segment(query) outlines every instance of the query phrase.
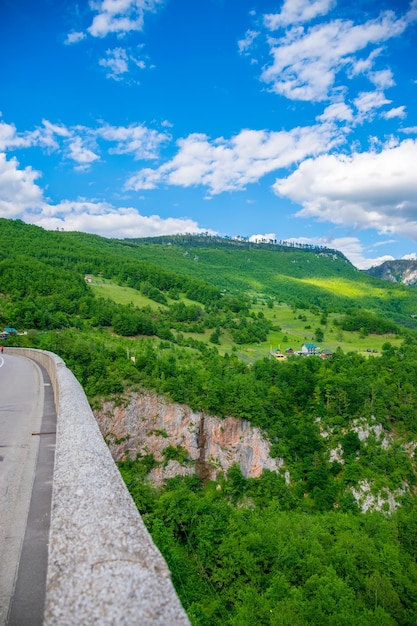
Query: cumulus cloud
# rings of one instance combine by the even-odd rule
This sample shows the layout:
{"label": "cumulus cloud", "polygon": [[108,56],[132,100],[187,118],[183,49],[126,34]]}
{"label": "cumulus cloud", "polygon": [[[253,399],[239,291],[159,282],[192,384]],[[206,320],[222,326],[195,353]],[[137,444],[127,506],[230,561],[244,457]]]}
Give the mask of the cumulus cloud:
{"label": "cumulus cloud", "polygon": [[171,139],[169,134],[148,128],[142,124],[133,124],[126,127],[121,126],[115,127],[103,122],[96,127],[74,126],[69,127],[51,122],[45,119],[42,124],[33,130],[19,133],[14,125],[0,122],[0,150],[12,150],[18,148],[28,148],[36,146],[43,148],[48,152],[52,151],[61,152],[67,158],[75,162],[78,169],[86,169],[94,162],[100,160],[102,151],[108,151],[109,154],[132,154],[136,160],[143,160],[154,159],[158,157],[160,146]]}
{"label": "cumulus cloud", "polygon": [[317,116],[317,121],[326,122],[333,120],[338,121],[344,121],[349,122],[353,121],[353,113],[352,109],[343,102],[336,102],[326,107],[321,115]]}
{"label": "cumulus cloud", "polygon": [[[294,100],[305,100],[319,102],[334,97],[335,93],[334,88],[337,76],[344,70],[351,75],[366,71],[370,80],[380,88],[393,85],[391,70],[372,71],[375,58],[372,54],[367,53],[366,59],[361,62],[357,55],[369,50],[369,46],[380,44],[403,33],[409,22],[410,16],[398,17],[391,11],[385,11],[378,17],[361,24],[355,24],[349,20],[338,19],[313,26],[306,30],[301,26],[294,26],[288,29],[284,35],[277,39],[269,38],[272,63],[264,69],[261,79],[268,84],[273,92]],[[324,2],[313,3],[301,1],[288,3],[294,11],[299,10],[300,17],[308,7],[332,6]],[[281,18],[267,19],[266,23],[271,30],[284,21],[280,13]]]}
{"label": "cumulus cloud", "polygon": [[265,234],[254,234],[249,237],[249,241],[251,242],[258,243],[265,243],[274,242],[278,239],[275,233],[267,233]]}
{"label": "cumulus cloud", "polygon": [[157,158],[161,144],[170,140],[170,135],[148,128],[141,124],[131,125],[127,127],[116,127],[106,124],[97,129],[97,136],[107,141],[116,143],[115,148],[110,148],[109,152],[115,154],[127,154],[132,153],[136,159],[153,159]]}
{"label": "cumulus cloud", "polygon": [[309,21],[319,16],[327,14],[336,4],[336,0],[285,0],[280,13],[274,14],[265,14],[264,19],[265,25],[271,30],[275,30],[280,27]]}
{"label": "cumulus cloud", "polygon": [[19,164],[16,158],[7,160],[5,153],[0,153],[0,216],[6,218],[16,218],[26,211],[37,210],[41,208],[44,204],[43,194],[42,191],[35,181],[40,177],[40,173],[29,167],[23,169],[19,169]]}
{"label": "cumulus cloud", "polygon": [[0,122],[0,150],[4,150],[18,148],[24,148],[32,146],[34,142],[33,134],[25,132],[26,133],[18,133],[16,128],[14,124],[8,124],[4,122]]}
{"label": "cumulus cloud", "polygon": [[91,8],[96,12],[91,25],[87,30],[94,37],[98,37],[103,38],[112,33],[120,36],[133,31],[142,31],[144,23],[144,16],[146,12],[154,12],[163,2],[163,0],[105,0],[95,1],[91,0],[90,4]]}
{"label": "cumulus cloud", "polygon": [[417,241],[417,179],[415,173],[415,164],[417,160],[417,141],[408,139],[396,144],[389,143],[378,151],[354,153],[350,156],[328,154],[305,160],[296,171],[286,178],[277,179],[273,187],[275,192],[279,195],[290,199],[304,207],[296,214],[300,217],[311,218],[336,224],[353,227],[359,230],[371,228],[385,234],[397,234]]}
{"label": "cumulus cloud", "polygon": [[[57,205],[46,207],[41,213],[27,216],[26,221],[37,225],[49,230],[61,229],[69,231],[78,231],[96,234],[106,237],[119,238],[147,237],[152,236],[191,233],[197,233],[207,232],[206,228],[201,228],[194,220],[185,218],[162,218],[158,215],[142,216],[137,209],[129,207],[116,208],[107,203],[97,203],[86,201],[64,201]],[[213,231],[207,231],[213,234],[217,234]]]}
{"label": "cumulus cloud", "polygon": [[7,160],[5,153],[0,153],[0,217],[11,219],[19,218],[26,222],[38,225],[46,229],[55,229],[74,230],[98,234],[103,236],[120,238],[129,237],[140,237],[184,233],[200,233],[205,232],[216,233],[200,227],[196,221],[186,218],[162,218],[157,215],[145,216],[140,214],[136,208],[128,207],[117,208],[108,203],[83,200],[71,201],[67,200],[53,205],[44,198],[43,190],[35,183],[41,174],[30,167],[20,168],[16,158]]}
{"label": "cumulus cloud", "polygon": [[383,93],[378,91],[372,92],[363,92],[359,94],[357,98],[355,98],[354,103],[358,111],[360,118],[369,118],[373,115],[375,110],[387,104],[391,104],[391,100],[388,100]]}
{"label": "cumulus cloud", "polygon": [[[343,237],[314,237],[310,238],[304,237],[298,237],[290,238],[286,241],[303,244],[327,247],[342,252],[347,259],[357,268],[363,270],[379,265],[388,260],[393,260],[393,257],[389,255],[376,256],[372,256],[357,237],[347,236]],[[382,245],[387,242],[381,242]]]}
{"label": "cumulus cloud", "polygon": [[403,104],[402,106],[396,107],[384,112],[382,112],[382,116],[384,119],[388,119],[399,118],[404,119],[406,116],[405,106]]}
{"label": "cumulus cloud", "polygon": [[178,152],[174,158],[157,169],[146,168],[131,176],[126,183],[125,188],[134,190],[155,188],[160,183],[185,187],[202,185],[208,188],[210,196],[227,191],[244,189],[247,184],[256,182],[266,174],[300,161],[311,155],[316,155],[327,151],[345,140],[345,134],[331,123],[308,127],[298,127],[288,131],[275,132],[262,130],[244,130],[230,139],[220,138],[210,140],[205,134],[192,134],[178,141]]}
{"label": "cumulus cloud", "polygon": [[392,72],[389,68],[384,70],[376,71],[369,72],[367,76],[372,83],[379,89],[385,89],[391,87],[395,85],[395,83]]}
{"label": "cumulus cloud", "polygon": [[85,165],[99,159],[99,156],[85,146],[84,146],[80,137],[76,137],[68,144],[68,157],[80,164]]}
{"label": "cumulus cloud", "polygon": [[60,148],[55,136],[62,137],[69,137],[70,133],[66,127],[59,125],[53,124],[46,120],[42,120],[42,125],[37,127],[31,131],[18,132],[14,124],[9,124],[4,122],[0,122],[0,150],[12,150],[18,148],[28,148],[36,146],[45,148],[49,150],[55,150]]}

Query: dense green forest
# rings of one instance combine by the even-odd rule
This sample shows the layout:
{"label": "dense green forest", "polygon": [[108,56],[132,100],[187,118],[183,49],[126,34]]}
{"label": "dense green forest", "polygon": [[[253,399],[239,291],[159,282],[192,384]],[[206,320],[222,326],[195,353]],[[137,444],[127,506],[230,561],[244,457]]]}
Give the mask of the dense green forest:
{"label": "dense green forest", "polygon": [[[193,624],[387,624],[413,624],[417,623],[416,507],[417,377],[416,290],[383,282],[358,272],[340,253],[330,250],[259,244],[190,236],[118,241],[80,233],[48,232],[18,221],[0,220],[0,324],[26,332],[7,339],[8,343],[52,350],[63,358],[82,384],[94,408],[106,398],[126,398],[131,390],[152,390],[207,414],[242,418],[263,429],[270,441],[272,454],[284,460],[282,474],[265,471],[259,479],[246,479],[237,466],[207,483],[203,475],[169,480],[164,489],[153,487],[146,477],[156,462],[151,455],[119,463],[122,474],[154,539],[167,560],[176,587]],[[278,333],[283,308],[305,334],[312,319],[312,332],[353,337],[358,347],[378,337],[379,354],[370,356],[362,349],[336,349],[330,359],[291,356],[279,363],[268,355],[271,336]],[[139,294],[141,305],[99,297],[84,276]],[[243,359],[242,346],[265,346],[262,358]],[[380,504],[366,510],[360,495]]]}

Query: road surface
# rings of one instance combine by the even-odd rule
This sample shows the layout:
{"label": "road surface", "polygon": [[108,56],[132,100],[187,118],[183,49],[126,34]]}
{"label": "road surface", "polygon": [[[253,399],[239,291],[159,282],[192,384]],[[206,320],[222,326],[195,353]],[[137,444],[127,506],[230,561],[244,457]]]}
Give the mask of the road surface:
{"label": "road surface", "polygon": [[47,546],[49,530],[56,420],[52,388],[46,371],[29,359],[7,354],[7,350],[0,357],[0,626],[35,626],[42,624],[47,564]]}

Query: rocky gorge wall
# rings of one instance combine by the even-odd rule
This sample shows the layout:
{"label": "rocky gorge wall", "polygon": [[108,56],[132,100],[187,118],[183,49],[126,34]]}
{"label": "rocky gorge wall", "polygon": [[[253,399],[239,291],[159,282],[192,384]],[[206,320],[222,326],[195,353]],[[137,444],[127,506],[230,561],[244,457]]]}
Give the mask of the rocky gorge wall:
{"label": "rocky gorge wall", "polygon": [[[187,406],[170,402],[164,397],[147,392],[131,394],[118,405],[113,402],[105,402],[99,410],[94,411],[99,427],[115,461],[123,460],[128,452],[131,459],[135,459],[137,455],[153,454],[155,459],[161,464],[152,470],[148,478],[157,485],[174,476],[198,473],[203,479],[215,479],[219,472],[225,473],[234,464],[238,464],[243,475],[247,478],[260,476],[264,468],[277,472],[283,465],[283,459],[275,459],[270,456],[270,444],[259,428],[251,426],[248,421],[229,417],[222,419],[199,412],[194,412]],[[186,460],[182,462],[174,459],[167,460],[166,450],[168,446],[180,447],[186,450]]]}

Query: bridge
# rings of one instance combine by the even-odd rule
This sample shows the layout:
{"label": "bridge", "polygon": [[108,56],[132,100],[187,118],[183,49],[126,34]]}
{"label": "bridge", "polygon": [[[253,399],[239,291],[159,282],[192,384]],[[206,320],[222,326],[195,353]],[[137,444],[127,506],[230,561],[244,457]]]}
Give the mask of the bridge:
{"label": "bridge", "polygon": [[[0,626],[90,626],[138,625],[145,626],[189,625],[189,621],[173,587],[166,563],[150,537],[102,437],[82,387],[62,359],[50,352],[31,349],[7,348],[0,358],[0,377],[5,377],[0,400],[0,417],[13,431],[13,444],[0,444],[0,551]],[[37,392],[34,397],[28,398],[21,386],[26,379]],[[14,400],[7,395],[15,389]]]}

